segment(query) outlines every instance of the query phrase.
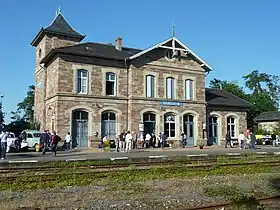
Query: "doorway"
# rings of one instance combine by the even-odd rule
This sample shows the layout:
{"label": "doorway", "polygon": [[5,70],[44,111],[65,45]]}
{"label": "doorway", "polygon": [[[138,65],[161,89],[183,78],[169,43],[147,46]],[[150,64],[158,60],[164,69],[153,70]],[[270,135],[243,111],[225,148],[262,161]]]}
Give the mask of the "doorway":
{"label": "doorway", "polygon": [[79,110],[72,112],[72,135],[73,141],[72,146],[75,147],[88,147],[88,112]]}
{"label": "doorway", "polygon": [[184,133],[185,133],[187,137],[187,141],[186,145],[189,146],[194,146],[194,116],[190,115],[185,115],[183,116],[184,128]]}

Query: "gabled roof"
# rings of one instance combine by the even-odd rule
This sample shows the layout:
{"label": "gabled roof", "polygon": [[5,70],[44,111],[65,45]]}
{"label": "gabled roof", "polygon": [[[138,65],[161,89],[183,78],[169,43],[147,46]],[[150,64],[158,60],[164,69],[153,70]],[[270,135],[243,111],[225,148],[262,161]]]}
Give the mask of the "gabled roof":
{"label": "gabled roof", "polygon": [[221,89],[211,88],[205,88],[205,95],[207,104],[211,106],[225,106],[230,107],[245,108],[249,108],[253,106],[252,104],[236,96],[235,95]]}
{"label": "gabled roof", "polygon": [[264,112],[260,114],[260,115],[255,118],[255,122],[272,122],[279,121],[280,119],[280,111],[272,111],[268,112]]}
{"label": "gabled roof", "polygon": [[141,51],[140,49],[136,49],[132,48],[122,47],[122,51],[117,50],[114,45],[108,44],[96,43],[90,42],[86,42],[88,43],[84,43],[72,46],[57,48],[53,49],[47,56],[42,59],[41,63],[46,63],[56,54],[60,53],[65,54],[69,54],[81,56],[94,57],[102,58],[107,59],[120,60],[124,61],[125,59],[126,58],[131,56]]}
{"label": "gabled roof", "polygon": [[[197,55],[189,48],[181,42],[175,37],[172,37],[168,39],[142,51],[134,55],[129,57],[130,60],[134,59],[153,50],[157,48],[165,48],[174,50],[178,50],[183,51],[187,54],[189,54],[193,56],[206,71],[211,71],[214,69],[211,67]],[[169,41],[171,44],[171,46],[168,45]]]}
{"label": "gabled roof", "polygon": [[51,25],[45,28],[41,28],[40,32],[37,35],[33,40],[31,43],[32,46],[36,46],[40,41],[43,38],[44,34],[48,34],[46,33],[60,35],[76,38],[79,41],[83,40],[85,37],[76,31],[70,26],[61,13],[58,13],[55,19],[54,20],[51,24]]}

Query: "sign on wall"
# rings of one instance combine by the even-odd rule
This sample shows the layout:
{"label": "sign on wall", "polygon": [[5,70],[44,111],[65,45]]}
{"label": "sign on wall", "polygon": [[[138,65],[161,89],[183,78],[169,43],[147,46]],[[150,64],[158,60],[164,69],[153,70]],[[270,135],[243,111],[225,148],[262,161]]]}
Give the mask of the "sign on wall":
{"label": "sign on wall", "polygon": [[38,82],[37,82],[36,86],[39,88],[41,88],[42,82],[40,81]]}
{"label": "sign on wall", "polygon": [[185,104],[183,102],[179,102],[167,101],[160,101],[160,105],[167,106],[182,106]]}

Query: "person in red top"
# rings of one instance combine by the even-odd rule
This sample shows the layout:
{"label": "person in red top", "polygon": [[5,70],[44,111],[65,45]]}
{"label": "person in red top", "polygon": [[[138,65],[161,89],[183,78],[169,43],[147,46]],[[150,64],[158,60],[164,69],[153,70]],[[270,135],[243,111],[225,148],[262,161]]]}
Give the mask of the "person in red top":
{"label": "person in red top", "polygon": [[57,132],[53,131],[53,135],[51,137],[51,142],[52,156],[53,156],[55,157],[57,153],[57,146],[59,142],[61,139],[56,133]]}

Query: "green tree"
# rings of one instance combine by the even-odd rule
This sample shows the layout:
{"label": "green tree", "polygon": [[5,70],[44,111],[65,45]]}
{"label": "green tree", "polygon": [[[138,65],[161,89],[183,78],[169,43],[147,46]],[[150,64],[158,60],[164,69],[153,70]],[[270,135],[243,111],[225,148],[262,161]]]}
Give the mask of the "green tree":
{"label": "green tree", "polygon": [[279,105],[280,89],[280,79],[278,76],[272,75],[265,73],[261,73],[257,70],[253,70],[250,74],[243,76],[243,78],[245,81],[245,85],[248,89],[252,91],[252,97],[255,101],[256,102],[262,103],[263,107],[268,107],[261,111],[276,111]]}
{"label": "green tree", "polygon": [[3,129],[4,123],[4,113],[2,111],[2,105],[0,102],[0,131],[4,130]]}
{"label": "green tree", "polygon": [[278,107],[278,103],[280,94],[279,76],[271,75],[265,73],[261,73],[256,69],[249,74],[242,77],[245,81],[245,85],[251,92],[251,94],[245,92],[243,88],[239,86],[237,82],[228,81],[224,80],[214,79],[210,81],[210,88],[220,88],[237,96],[249,102],[254,105],[248,111],[247,117],[247,121],[248,127],[253,127],[255,117],[259,115],[260,113],[270,111],[276,111]]}
{"label": "green tree", "polygon": [[34,92],[35,88],[34,85],[30,85],[32,86],[29,86],[29,89],[26,96],[23,101],[17,104],[17,108],[18,107],[16,112],[13,112],[14,116],[15,117],[19,117],[17,116],[22,115],[22,119],[30,123],[33,123],[34,119]]}

